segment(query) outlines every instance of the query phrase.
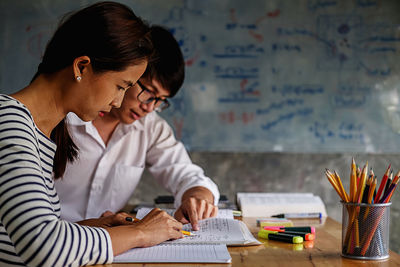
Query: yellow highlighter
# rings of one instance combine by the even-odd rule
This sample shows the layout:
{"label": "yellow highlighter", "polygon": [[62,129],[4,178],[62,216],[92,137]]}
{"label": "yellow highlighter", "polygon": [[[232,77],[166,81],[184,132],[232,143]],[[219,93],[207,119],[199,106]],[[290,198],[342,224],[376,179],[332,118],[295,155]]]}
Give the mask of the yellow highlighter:
{"label": "yellow highlighter", "polygon": [[263,230],[263,229],[258,232],[258,237],[266,239],[279,241],[296,244],[303,243],[303,238],[300,236],[295,236],[282,233],[277,233],[273,231]]}

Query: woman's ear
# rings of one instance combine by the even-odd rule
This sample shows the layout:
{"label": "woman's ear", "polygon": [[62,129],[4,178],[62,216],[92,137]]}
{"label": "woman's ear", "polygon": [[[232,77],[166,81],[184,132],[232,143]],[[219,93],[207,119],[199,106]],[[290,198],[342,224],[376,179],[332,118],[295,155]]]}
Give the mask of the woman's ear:
{"label": "woman's ear", "polygon": [[73,68],[74,80],[75,78],[78,82],[82,80],[84,76],[87,72],[90,66],[91,62],[90,58],[87,56],[82,56],[75,58],[73,62]]}

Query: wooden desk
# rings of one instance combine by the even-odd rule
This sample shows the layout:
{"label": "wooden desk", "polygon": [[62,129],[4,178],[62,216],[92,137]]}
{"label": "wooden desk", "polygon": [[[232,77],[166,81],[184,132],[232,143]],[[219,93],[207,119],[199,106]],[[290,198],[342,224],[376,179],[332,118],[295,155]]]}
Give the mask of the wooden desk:
{"label": "wooden desk", "polygon": [[[210,266],[272,266],[282,267],[321,266],[325,267],[332,266],[378,266],[382,267],[391,266],[400,266],[400,255],[391,251],[389,259],[382,261],[367,261],[346,259],[340,256],[341,246],[341,224],[328,217],[321,225],[319,221],[311,220],[306,221],[302,220],[294,221],[296,225],[314,225],[316,228],[316,239],[313,241],[308,241],[301,244],[291,244],[280,242],[260,239],[263,243],[262,245],[245,247],[229,247],[228,249],[232,258],[232,264],[210,264]],[[209,264],[111,264],[102,266],[112,267],[155,266],[159,267],[164,266],[204,266]],[[243,220],[248,226],[251,232],[256,236],[259,228],[256,225],[255,218],[243,218]]]}

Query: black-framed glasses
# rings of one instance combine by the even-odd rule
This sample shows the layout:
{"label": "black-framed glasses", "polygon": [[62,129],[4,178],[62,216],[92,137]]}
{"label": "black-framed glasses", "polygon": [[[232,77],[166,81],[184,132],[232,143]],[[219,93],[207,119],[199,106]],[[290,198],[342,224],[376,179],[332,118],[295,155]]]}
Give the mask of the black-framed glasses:
{"label": "black-framed glasses", "polygon": [[158,112],[160,112],[166,109],[170,106],[170,104],[167,99],[163,99],[158,97],[151,91],[147,88],[139,81],[137,81],[137,83],[141,89],[141,92],[138,94],[137,99],[142,103],[147,104],[151,103],[155,100],[154,109]]}

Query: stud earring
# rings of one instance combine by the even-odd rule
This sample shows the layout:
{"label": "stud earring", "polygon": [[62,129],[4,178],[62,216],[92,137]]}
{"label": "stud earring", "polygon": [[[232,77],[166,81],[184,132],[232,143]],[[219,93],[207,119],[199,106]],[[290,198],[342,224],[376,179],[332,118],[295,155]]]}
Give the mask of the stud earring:
{"label": "stud earring", "polygon": [[76,79],[79,83],[81,81],[82,77],[80,76],[76,76]]}

